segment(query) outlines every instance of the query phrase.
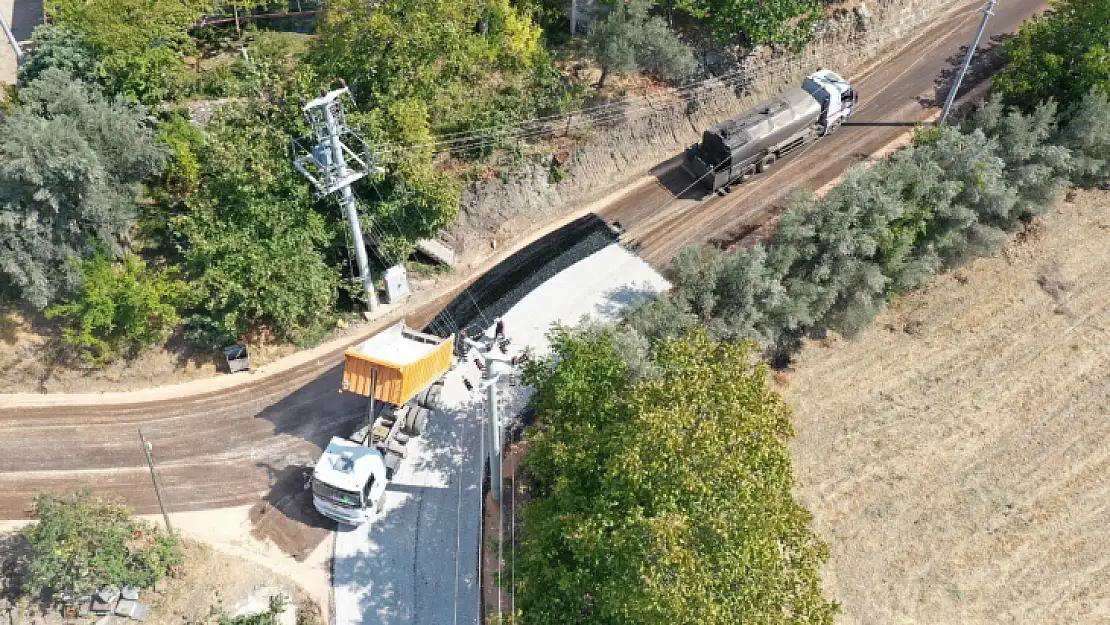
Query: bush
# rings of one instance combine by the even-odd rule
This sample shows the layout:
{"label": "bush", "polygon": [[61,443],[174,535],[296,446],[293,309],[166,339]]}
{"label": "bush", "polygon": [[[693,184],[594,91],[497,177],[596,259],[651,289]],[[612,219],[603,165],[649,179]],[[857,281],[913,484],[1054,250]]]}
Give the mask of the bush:
{"label": "bush", "polygon": [[159,528],[132,518],[130,510],[117,501],[93,496],[87,490],[64,495],[42,494],[35,499],[34,514],[38,520],[22,532],[31,548],[21,580],[24,591],[48,601],[63,593],[79,594],[97,590],[105,585],[150,587],[182,559],[176,537],[164,534]]}
{"label": "bush", "polygon": [[189,303],[189,290],[186,284],[177,278],[175,271],[152,270],[139,257],[129,254],[117,261],[110,259],[98,251],[93,257],[80,263],[82,285],[79,297],[48,309],[45,315],[49,318],[63,317],[69,325],[63,332],[63,341],[80,352],[83,358],[94,364],[102,364],[119,356],[124,350],[140,351],[163,341],[179,320],[178,309]]}

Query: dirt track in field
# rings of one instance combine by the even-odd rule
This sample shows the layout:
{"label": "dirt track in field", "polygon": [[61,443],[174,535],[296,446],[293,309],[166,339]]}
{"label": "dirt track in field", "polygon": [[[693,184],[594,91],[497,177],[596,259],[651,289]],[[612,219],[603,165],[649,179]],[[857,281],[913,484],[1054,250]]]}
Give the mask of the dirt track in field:
{"label": "dirt track in field", "polygon": [[808,345],[783,391],[795,410],[798,436],[792,445],[800,497],[832,551],[824,575],[829,593],[843,603],[843,624],[1107,623],[1110,619],[1110,372],[1110,193],[1092,191],[1043,220],[1023,241],[1012,245],[1001,258],[980,261],[901,301],[856,341]]}
{"label": "dirt track in field", "polygon": [[[259,536],[274,539],[289,552],[302,554],[323,539],[332,526],[314,514],[303,492],[303,472],[331,436],[343,431],[360,418],[364,403],[339,391],[342,345],[292,369],[225,390],[175,399],[128,404],[60,405],[35,408],[0,408],[0,518],[26,518],[32,497],[39,492],[85,485],[122,494],[142,513],[156,512],[157,506],[137,436],[139,425],[152,443],[171,511],[199,510],[258,502]],[[645,259],[660,267],[684,244],[749,237],[772,217],[771,206],[793,187],[819,188],[857,158],[884,145],[931,112],[918,99],[932,97],[935,78],[957,62],[960,50],[973,36],[976,2],[967,2],[966,9],[938,21],[875,68],[858,83],[865,104],[851,126],[778,164],[774,170],[726,196],[697,201],[697,191],[670,202],[673,193],[690,184],[673,162],[660,165],[658,182],[637,187],[597,213],[608,221],[619,220],[629,229],[626,238],[641,247]],[[1046,3],[1041,0],[1016,0],[999,7],[987,33],[1009,32]],[[423,327],[456,293],[456,289],[406,315],[409,326]]]}

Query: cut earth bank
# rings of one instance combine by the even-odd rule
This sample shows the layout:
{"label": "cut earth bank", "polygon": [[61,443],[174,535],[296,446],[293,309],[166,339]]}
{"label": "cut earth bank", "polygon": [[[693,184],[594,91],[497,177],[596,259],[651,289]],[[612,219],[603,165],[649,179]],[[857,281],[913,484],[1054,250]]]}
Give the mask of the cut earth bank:
{"label": "cut earth bank", "polygon": [[1110,193],[1080,192],[1053,213],[1038,219],[997,258],[979,260],[894,304],[856,341],[810,341],[779,389],[794,409],[797,437],[792,443],[799,500],[814,514],[816,531],[829,543],[831,557],[822,573],[829,596],[842,603],[841,624],[926,623],[972,625],[982,623],[1104,623],[1110,620],[1110,511],[1105,504],[1110,496],[1110,372],[1106,367],[1110,352]]}

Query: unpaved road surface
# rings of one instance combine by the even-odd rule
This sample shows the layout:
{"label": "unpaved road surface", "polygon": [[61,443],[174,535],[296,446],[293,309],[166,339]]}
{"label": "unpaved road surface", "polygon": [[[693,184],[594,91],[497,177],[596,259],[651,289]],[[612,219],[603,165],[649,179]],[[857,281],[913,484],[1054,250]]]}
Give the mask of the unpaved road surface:
{"label": "unpaved road surface", "polygon": [[793,444],[798,495],[815,517],[815,529],[830,545],[831,557],[823,573],[829,595],[843,603],[843,624],[1063,624],[1110,623],[1110,314],[1110,192],[1086,193],[1051,216],[1001,258],[980,261],[901,301],[857,341],[807,346],[783,392],[794,409],[798,435]]}
{"label": "unpaved road surface", "polygon": [[[35,493],[84,485],[124,495],[142,514],[158,511],[136,432],[139,425],[152,443],[171,511],[204,509],[257,502],[261,495],[267,502],[254,517],[263,526],[259,531],[300,556],[316,545],[333,526],[315,515],[303,494],[303,468],[315,458],[331,436],[350,427],[360,416],[363,405],[359,399],[339,392],[342,348],[338,348],[303,365],[235,388],[185,398],[126,404],[75,405],[20,409],[0,407],[0,518],[24,518]],[[773,172],[723,198],[713,197],[703,204],[686,198],[667,204],[671,194],[664,184],[681,189],[689,184],[679,170],[661,174],[662,183],[629,194],[616,205],[599,211],[606,219],[623,221],[652,264],[660,265],[683,244],[718,239],[769,219],[768,203],[784,191],[797,186],[819,187],[851,162],[855,153],[877,148],[905,130],[904,125],[844,127],[836,137],[814,143],[810,150],[783,161]],[[977,14],[964,11],[959,18],[942,20],[889,58],[860,83],[864,105],[855,123],[907,123],[929,114],[916,97],[930,94],[935,78],[959,60],[951,59],[972,36]],[[1016,0],[999,5],[989,27],[992,33],[1016,29],[1022,20],[1044,6],[1042,1]],[[406,317],[410,326],[421,327],[456,294],[450,294],[414,310]]]}

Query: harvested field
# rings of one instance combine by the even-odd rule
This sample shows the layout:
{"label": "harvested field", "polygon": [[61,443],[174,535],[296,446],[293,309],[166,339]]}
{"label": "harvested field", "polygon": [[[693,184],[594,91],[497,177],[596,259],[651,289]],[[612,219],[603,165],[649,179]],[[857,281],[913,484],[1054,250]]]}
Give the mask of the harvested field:
{"label": "harvested field", "polygon": [[842,624],[1106,623],[1110,618],[1110,374],[1110,194],[1090,191],[1061,204],[1058,212],[1039,220],[998,258],[979,261],[898,302],[856,341],[832,340],[809,344],[792,375],[778,377],[780,388],[796,411],[797,438],[793,441],[798,495],[815,516],[815,528],[829,542],[831,557],[823,573],[828,593],[843,604]]}

